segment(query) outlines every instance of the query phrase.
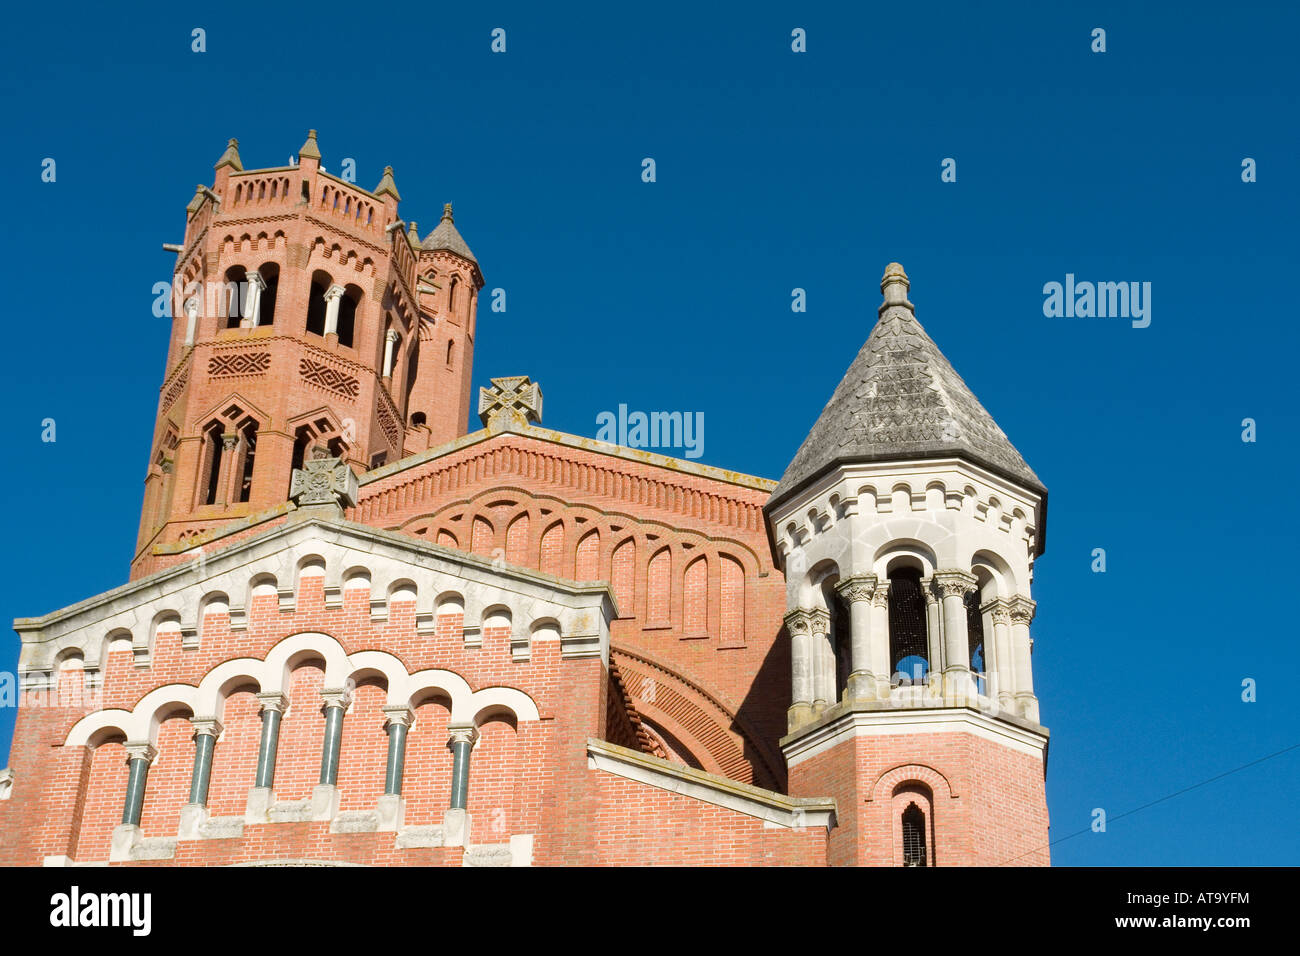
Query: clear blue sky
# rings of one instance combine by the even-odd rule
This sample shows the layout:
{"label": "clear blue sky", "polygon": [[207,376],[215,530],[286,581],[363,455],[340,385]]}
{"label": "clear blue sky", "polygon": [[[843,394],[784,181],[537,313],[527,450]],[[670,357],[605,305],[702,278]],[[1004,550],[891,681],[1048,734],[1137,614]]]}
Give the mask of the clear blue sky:
{"label": "clear blue sky", "polygon": [[[475,377],[528,373],[544,385],[547,426],[594,436],[598,412],[618,408],[704,412],[704,462],[777,478],[875,321],[884,264],[904,263],[920,320],[1051,490],[1048,550],[1036,567],[1035,680],[1052,737],[1048,787],[1053,839],[1087,827],[1096,806],[1113,817],[1107,833],[1078,835],[1053,848],[1057,864],[1296,864],[1300,859],[1293,795],[1300,790],[1300,750],[1118,821],[1114,816],[1300,741],[1294,703],[1296,482],[1297,81],[1293,43],[1300,24],[1294,5],[977,4],[757,5],[722,14],[703,4],[566,9],[552,5],[359,4],[245,8],[171,3],[156,6],[19,4],[6,13],[3,71],[7,363],[3,452],[11,501],[0,618],[43,614],[124,582],[134,540],[168,331],[151,313],[153,283],[168,280],[188,201],[233,135],[248,168],[283,164],[315,127],[328,170],[351,156],[368,188],[393,164],[406,216],[431,230],[447,200],[489,283],[508,290],[508,313],[480,312]],[[1083,280],[1152,282],[1152,323],[1044,317],[1042,286],[1069,273]],[[0,711],[0,752],[7,751],[14,713]],[[15,669],[17,637],[0,650],[0,669]],[[507,53],[489,52],[492,28],[507,29]],[[207,29],[207,53],[191,53],[191,28]],[[1092,28],[1107,29],[1107,53],[1090,52]],[[1258,183],[1241,182],[1242,158],[1258,161]],[[789,310],[794,287],[807,289],[807,314]],[[807,53],[790,52],[792,28],[807,30]],[[943,158],[957,160],[957,183],[939,181]],[[1242,679],[1258,681],[1258,703],[1241,702]],[[642,158],[657,160],[657,183],[641,182]],[[1242,443],[1244,417],[1258,420],[1258,442]],[[1107,573],[1090,571],[1092,549],[1106,549]],[[40,442],[44,418],[57,420],[57,443]],[[40,181],[43,158],[57,160],[57,182]]]}

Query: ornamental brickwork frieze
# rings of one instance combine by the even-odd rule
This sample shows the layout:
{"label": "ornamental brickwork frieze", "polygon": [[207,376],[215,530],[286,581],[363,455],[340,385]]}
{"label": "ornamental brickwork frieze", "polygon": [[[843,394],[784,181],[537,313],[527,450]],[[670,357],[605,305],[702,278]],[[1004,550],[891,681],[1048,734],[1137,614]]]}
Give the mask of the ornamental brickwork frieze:
{"label": "ornamental brickwork frieze", "polygon": [[208,365],[208,375],[213,378],[262,375],[270,368],[271,356],[269,352],[257,352],[255,353],[239,353],[214,355],[210,357]]}

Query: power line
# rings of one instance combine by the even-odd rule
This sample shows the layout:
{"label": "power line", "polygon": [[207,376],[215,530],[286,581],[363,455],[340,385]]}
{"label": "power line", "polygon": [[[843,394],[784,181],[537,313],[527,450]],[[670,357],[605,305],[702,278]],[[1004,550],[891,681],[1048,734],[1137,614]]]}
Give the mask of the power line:
{"label": "power line", "polygon": [[[1110,821],[1116,821],[1236,773],[1299,748],[1300,742],[1259,758],[1164,796],[1138,807],[1109,818]],[[1075,837],[1093,831],[1090,826],[1077,831],[1038,847],[996,865],[1008,865],[1024,857],[1064,842]]]}

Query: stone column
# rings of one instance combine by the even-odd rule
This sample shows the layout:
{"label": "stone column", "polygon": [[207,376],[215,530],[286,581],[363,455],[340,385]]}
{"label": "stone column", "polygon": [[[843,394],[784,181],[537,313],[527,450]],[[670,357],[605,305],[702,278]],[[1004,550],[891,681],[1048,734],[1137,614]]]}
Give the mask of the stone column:
{"label": "stone column", "polygon": [[273,788],[280,726],[283,714],[288,704],[288,698],[281,692],[263,692],[256,695],[261,707],[262,726],[255,782],[249,793],[245,818],[249,823],[265,823],[273,798]]}
{"label": "stone column", "polygon": [[976,589],[977,581],[971,574],[958,570],[941,570],[934,573],[937,588],[942,597],[943,629],[943,641],[945,649],[944,678],[944,699],[966,700],[973,697],[975,692],[969,664],[970,651],[965,596]]}
{"label": "stone column", "polygon": [[284,711],[287,707],[288,701],[284,694],[276,692],[256,694],[260,702],[262,726],[257,766],[255,786],[263,788],[273,787],[278,744],[279,729]]}
{"label": "stone column", "polygon": [[139,827],[146,788],[149,767],[157,755],[157,750],[150,742],[128,742],[125,746],[128,756],[129,773],[121,824],[134,827]]}
{"label": "stone column", "polygon": [[848,680],[847,699],[876,699],[878,690],[878,674],[875,670],[872,649],[872,598],[878,582],[874,575],[856,575],[842,580],[836,586],[836,590],[850,607],[851,627],[851,672]]}
{"label": "stone column", "polygon": [[336,786],[341,746],[341,739],[344,714],[351,701],[350,691],[345,688],[331,688],[320,691],[324,703],[323,708],[326,725],[323,745],[319,785]]}
{"label": "stone column", "polygon": [[223,730],[220,721],[213,717],[195,717],[190,720],[194,729],[195,755],[188,802],[180,810],[179,838],[194,839],[199,837],[199,828],[208,817],[207,800],[216,740]]}
{"label": "stone column", "polygon": [[384,707],[383,711],[386,715],[385,731],[388,737],[388,745],[384,795],[401,796],[407,735],[414,716],[409,707],[403,706]]}
{"label": "stone column", "polygon": [[349,688],[326,688],[321,690],[325,728],[320,771],[318,785],[312,790],[311,811],[313,820],[332,820],[337,813],[339,802],[337,783],[344,715],[351,701],[351,693]]}
{"label": "stone column", "polygon": [[199,301],[197,297],[192,297],[184,303],[184,308],[187,318],[186,334],[184,343],[185,347],[189,347],[194,344],[196,336],[199,307]]}
{"label": "stone column", "polygon": [[337,341],[337,331],[340,302],[345,290],[342,286],[333,283],[324,294],[324,298],[326,305],[326,312],[324,326],[324,334],[327,338],[333,334]]}
{"label": "stone column", "polygon": [[111,862],[131,860],[132,850],[141,840],[140,818],[146,789],[149,766],[158,754],[156,748],[147,741],[127,742],[125,748],[128,755],[127,763],[129,772],[121,824],[114,828],[110,842],[109,858]]}
{"label": "stone column", "polygon": [[835,671],[834,656],[829,637],[830,614],[826,609],[816,609],[810,612],[811,642],[814,670],[813,705],[814,714],[820,714],[829,705],[836,703],[835,686]]}
{"label": "stone column", "polygon": [[809,720],[812,716],[813,674],[811,655],[811,625],[810,612],[804,609],[796,609],[787,613],[784,619],[791,638],[792,684],[791,706],[788,715],[788,729],[793,730]]}
{"label": "stone column", "polygon": [[267,286],[257,270],[247,271],[248,295],[240,325],[241,328],[256,327],[260,322],[260,313],[261,293]]}
{"label": "stone column", "polygon": [[881,699],[888,699],[891,695],[893,677],[890,654],[888,611],[889,585],[888,580],[879,580],[876,585],[872,598],[870,611],[871,621],[871,659],[873,663],[873,671],[877,679],[877,696]]}
{"label": "stone column", "polygon": [[221,460],[218,471],[218,486],[215,504],[225,507],[230,499],[230,486],[233,480],[233,464],[235,457],[235,451],[240,439],[238,432],[224,433],[221,437]]}
{"label": "stone column", "polygon": [[453,725],[448,728],[450,735],[449,745],[453,752],[453,769],[451,787],[451,810],[465,810],[467,806],[470,757],[472,748],[478,737],[477,727],[471,724]]}
{"label": "stone column", "polygon": [[1005,600],[997,599],[984,606],[990,608],[994,626],[994,646],[995,652],[996,684],[993,688],[999,707],[1009,712],[1014,712],[1014,660],[1011,648],[1010,628],[1011,624],[1010,606]]}
{"label": "stone column", "polygon": [[395,330],[389,329],[385,334],[385,345],[382,369],[382,377],[386,379],[391,379],[393,370],[394,352],[397,341],[399,337]]}
{"label": "stone column", "polygon": [[223,728],[220,722],[214,717],[195,718],[191,721],[194,728],[195,754],[188,804],[206,807],[216,738],[221,734]]}
{"label": "stone column", "polygon": [[1014,660],[1014,697],[1017,710],[1026,717],[1036,722],[1039,718],[1038,703],[1033,691],[1031,656],[1032,645],[1029,627],[1036,611],[1036,602],[1027,597],[1017,596],[1009,601],[1012,653]]}
{"label": "stone column", "polygon": [[406,704],[381,708],[386,716],[385,730],[388,736],[388,744],[384,794],[378,799],[377,810],[379,817],[378,831],[397,831],[404,824],[404,801],[401,795],[403,780],[405,754],[408,732],[413,720],[413,712]]}
{"label": "stone column", "polygon": [[941,696],[942,692],[942,673],[944,665],[943,618],[935,580],[932,576],[921,581],[922,592],[926,602],[928,657],[929,668],[926,681],[935,694]]}

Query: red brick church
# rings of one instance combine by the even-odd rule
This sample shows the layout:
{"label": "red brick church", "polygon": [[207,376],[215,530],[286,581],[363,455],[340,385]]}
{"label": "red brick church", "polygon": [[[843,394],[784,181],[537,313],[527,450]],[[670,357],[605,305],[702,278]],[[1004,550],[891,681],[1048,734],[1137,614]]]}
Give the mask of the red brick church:
{"label": "red brick church", "polygon": [[1047,864],[1046,750],[1031,668],[1032,568],[1044,545],[1047,490],[917,322],[901,266],[886,267],[878,322],[779,482],[546,429],[539,384],[522,375],[493,378],[472,407],[471,373],[483,272],[447,208],[431,233],[402,218],[392,169],[369,191],[325,171],[313,131],[290,167],[244,170],[234,139],[189,204],[170,297],[173,318],[129,582],[44,616],[20,619],[19,709],[9,768],[0,773],[0,863],[55,866],[110,864],[498,865],[635,864],[950,865]]}

